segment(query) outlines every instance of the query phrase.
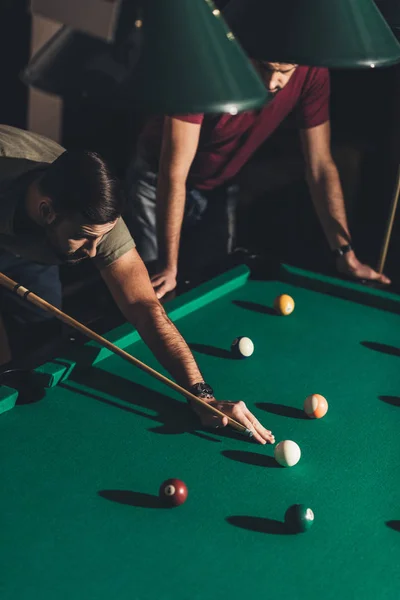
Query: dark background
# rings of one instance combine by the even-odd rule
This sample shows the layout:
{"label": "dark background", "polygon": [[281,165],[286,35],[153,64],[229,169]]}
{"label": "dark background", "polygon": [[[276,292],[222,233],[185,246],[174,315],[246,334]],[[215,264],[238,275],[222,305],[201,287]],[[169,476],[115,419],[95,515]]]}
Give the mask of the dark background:
{"label": "dark background", "polygon": [[[360,259],[376,266],[382,241],[399,158],[393,149],[399,134],[399,66],[386,69],[362,71],[331,71],[332,93],[331,105],[333,146],[344,152],[344,166],[355,190],[349,210],[354,246]],[[301,178],[288,173],[282,184],[271,190],[252,192],[253,183],[257,183],[257,167],[252,173],[251,168],[246,175],[251,190],[247,195],[248,204],[239,214],[238,244],[302,267],[334,274],[333,261],[313,211],[307,189]],[[119,174],[123,175],[142,123],[141,118],[132,111],[100,107],[90,102],[80,101],[65,105],[63,128],[63,144],[68,148],[84,148],[97,151],[110,161]],[[22,128],[26,127],[27,101],[27,88],[19,81],[19,73],[29,60],[30,32],[30,18],[27,0],[3,0],[0,9],[0,41],[1,71],[0,122]],[[254,166],[267,164],[270,159],[281,161],[283,172],[288,157],[296,153],[297,135],[286,128],[283,145],[278,144],[280,151],[274,151],[274,141],[268,143],[255,155]],[[399,219],[397,217],[385,271],[394,281],[393,290],[399,290],[398,258],[400,253]],[[69,269],[63,276],[67,292],[67,301],[82,308],[86,304],[79,295],[82,277],[77,271]],[[353,164],[346,156],[356,156],[357,168],[352,174]],[[108,301],[105,293],[99,304],[104,308]],[[217,4],[221,7],[227,2],[220,0]]]}

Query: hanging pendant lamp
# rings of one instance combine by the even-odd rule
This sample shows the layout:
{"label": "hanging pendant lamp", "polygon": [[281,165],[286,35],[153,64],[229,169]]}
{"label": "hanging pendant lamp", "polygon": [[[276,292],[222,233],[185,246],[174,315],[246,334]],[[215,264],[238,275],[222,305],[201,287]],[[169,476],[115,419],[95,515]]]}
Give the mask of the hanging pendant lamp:
{"label": "hanging pendant lamp", "polygon": [[267,92],[255,70],[226,25],[220,13],[210,0],[142,0],[128,0],[129,10],[120,14],[122,35],[117,36],[115,42],[111,44],[65,27],[60,31],[35,55],[23,74],[23,80],[30,85],[63,96],[80,94],[100,100],[118,99],[118,103],[138,107],[146,112],[164,114],[237,112],[260,107],[266,102]]}
{"label": "hanging pendant lamp", "polygon": [[267,61],[327,67],[348,68],[365,68],[389,66],[400,61],[400,45],[373,0],[230,0],[223,13],[229,25],[249,56]]}

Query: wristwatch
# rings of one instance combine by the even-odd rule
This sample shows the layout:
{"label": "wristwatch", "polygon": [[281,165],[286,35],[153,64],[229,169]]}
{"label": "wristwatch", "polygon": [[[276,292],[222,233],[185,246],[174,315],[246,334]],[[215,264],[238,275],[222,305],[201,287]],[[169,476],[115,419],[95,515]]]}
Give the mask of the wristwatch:
{"label": "wristwatch", "polygon": [[337,248],[332,251],[335,257],[340,257],[348,253],[353,250],[351,244],[345,244],[347,245],[343,245],[338,248]]}
{"label": "wristwatch", "polygon": [[214,397],[214,392],[212,387],[208,384],[204,382],[199,382],[190,387],[189,391],[194,395],[199,398],[204,399],[213,399]]}

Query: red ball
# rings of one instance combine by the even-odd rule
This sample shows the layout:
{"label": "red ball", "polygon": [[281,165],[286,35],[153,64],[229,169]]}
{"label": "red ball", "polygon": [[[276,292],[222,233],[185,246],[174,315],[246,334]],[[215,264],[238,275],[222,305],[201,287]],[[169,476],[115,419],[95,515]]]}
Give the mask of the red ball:
{"label": "red ball", "polygon": [[169,507],[174,507],[178,506],[182,504],[186,501],[188,494],[188,490],[185,483],[180,480],[175,478],[171,478],[163,482],[160,487],[159,491],[159,495],[161,502],[165,505]]}

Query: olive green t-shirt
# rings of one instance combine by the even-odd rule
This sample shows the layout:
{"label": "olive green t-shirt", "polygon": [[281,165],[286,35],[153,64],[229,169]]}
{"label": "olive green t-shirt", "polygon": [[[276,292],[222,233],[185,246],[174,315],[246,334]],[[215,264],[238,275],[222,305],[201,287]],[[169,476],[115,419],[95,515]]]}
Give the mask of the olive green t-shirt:
{"label": "olive green t-shirt", "polygon": [[[30,183],[35,179],[55,160],[66,150],[54,141],[37,134],[8,126],[0,125],[0,248],[38,263],[60,265],[60,260],[47,242],[45,234],[22,234],[14,232],[14,220],[17,208],[23,202]],[[113,229],[103,237],[97,247],[96,257],[91,259],[100,270],[111,264],[135,246],[134,242],[122,218],[119,218]]]}

